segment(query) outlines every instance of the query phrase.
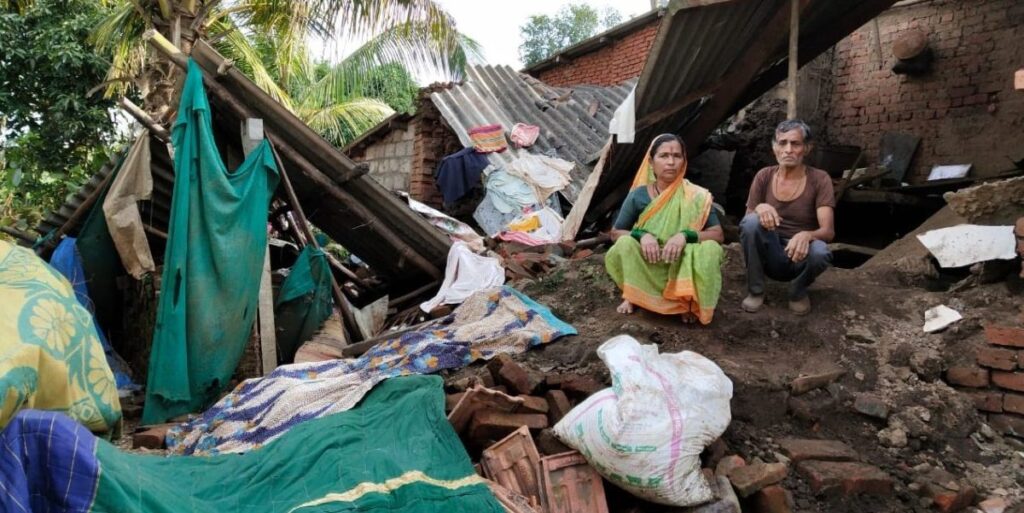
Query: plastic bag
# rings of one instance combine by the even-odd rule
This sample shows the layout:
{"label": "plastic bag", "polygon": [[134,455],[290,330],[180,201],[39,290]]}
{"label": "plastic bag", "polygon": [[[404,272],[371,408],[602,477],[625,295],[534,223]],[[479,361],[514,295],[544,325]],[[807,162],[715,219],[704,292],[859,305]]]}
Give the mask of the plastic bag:
{"label": "plastic bag", "polygon": [[703,449],[722,434],[731,421],[732,383],[715,363],[699,354],[687,351],[676,354],[659,354],[656,345],[642,345],[631,337],[622,334],[605,342],[597,350],[612,374],[613,386],[595,394],[569,412],[554,428],[555,435],[569,446],[580,451],[605,478],[640,498],[662,504],[677,506],[689,506],[713,500],[714,493],[700,471],[699,457]]}

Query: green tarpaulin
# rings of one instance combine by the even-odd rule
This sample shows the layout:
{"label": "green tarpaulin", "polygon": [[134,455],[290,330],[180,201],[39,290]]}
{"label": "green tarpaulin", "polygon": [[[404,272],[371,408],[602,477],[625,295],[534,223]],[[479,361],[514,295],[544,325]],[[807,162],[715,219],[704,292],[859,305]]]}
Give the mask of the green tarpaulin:
{"label": "green tarpaulin", "polygon": [[252,151],[237,171],[229,172],[221,160],[213,135],[210,110],[199,67],[190,60],[177,118],[172,131],[175,177],[167,246],[165,255],[156,325],[150,361],[143,424],[161,423],[177,415],[195,411],[212,402],[224,388],[235,369],[251,331],[256,312],[260,279],[267,240],[267,207],[279,177],[269,144],[265,141]]}
{"label": "green tarpaulin", "polygon": [[296,260],[281,287],[275,307],[275,321],[278,327],[277,334],[278,356],[281,363],[291,363],[294,359],[295,354],[302,343],[309,340],[331,314],[333,302],[331,277],[329,265],[323,251],[310,245],[305,247]]}
{"label": "green tarpaulin", "polygon": [[53,412],[22,411],[0,436],[0,443],[24,457],[0,459],[0,483],[7,484],[0,496],[1,511],[67,511],[101,513],[329,513],[348,512],[377,513],[504,513],[483,478],[476,474],[466,451],[444,414],[443,380],[437,375],[392,378],[378,385],[352,410],[300,423],[282,437],[247,453],[199,457],[130,454],[94,437],[71,420]]}

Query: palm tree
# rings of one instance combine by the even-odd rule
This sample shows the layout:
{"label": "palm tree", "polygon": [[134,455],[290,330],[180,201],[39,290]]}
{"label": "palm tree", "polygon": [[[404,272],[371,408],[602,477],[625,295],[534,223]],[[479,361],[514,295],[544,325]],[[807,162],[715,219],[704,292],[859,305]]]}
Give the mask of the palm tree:
{"label": "palm tree", "polygon": [[[456,31],[453,19],[432,0],[98,0],[112,11],[96,30],[94,43],[114,56],[106,82],[108,95],[121,95],[134,88],[142,97],[144,109],[157,121],[166,125],[172,120],[176,103],[174,96],[182,73],[159,53],[148,50],[141,35],[152,27],[188,53],[197,36],[207,40],[274,98],[337,144],[345,140],[344,134],[361,131],[393,113],[383,102],[359,97],[357,90],[373,68],[393,62],[409,68],[432,68],[458,80],[468,60],[478,54],[476,44]],[[329,42],[341,38],[369,41],[325,74],[309,57],[307,41],[311,36]]]}

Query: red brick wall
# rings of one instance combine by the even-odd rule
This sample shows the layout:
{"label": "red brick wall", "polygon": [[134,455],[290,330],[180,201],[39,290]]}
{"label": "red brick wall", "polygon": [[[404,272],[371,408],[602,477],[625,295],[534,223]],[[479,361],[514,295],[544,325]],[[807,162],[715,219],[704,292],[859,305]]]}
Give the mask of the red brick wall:
{"label": "red brick wall", "polygon": [[436,208],[441,208],[443,199],[432,176],[439,163],[444,156],[462,149],[462,145],[455,134],[445,124],[438,110],[428,98],[422,97],[418,105],[417,114],[412,122],[414,129],[413,153],[409,184],[409,194],[416,200]]}
{"label": "red brick wall", "polygon": [[[1024,2],[1016,0],[961,1],[951,0],[935,0],[888,10],[878,18],[880,55],[872,34],[871,22],[836,45],[833,89],[826,129],[828,141],[838,144],[855,144],[866,148],[871,163],[876,163],[880,136],[884,131],[901,131],[921,136],[922,142],[907,177],[910,182],[923,181],[934,164],[974,163],[973,176],[986,176],[1013,168],[1006,156],[1018,159],[1024,158],[1024,93],[1013,89],[1013,72],[1024,65]],[[909,29],[920,29],[926,33],[935,56],[931,72],[921,76],[896,75],[890,70],[893,64],[892,43]]]}
{"label": "red brick wall", "polygon": [[581,84],[604,85],[615,85],[640,75],[660,22],[660,18],[656,18],[647,25],[593,52],[577,57],[571,61],[540,72],[534,75],[548,85],[559,87],[568,87]]}

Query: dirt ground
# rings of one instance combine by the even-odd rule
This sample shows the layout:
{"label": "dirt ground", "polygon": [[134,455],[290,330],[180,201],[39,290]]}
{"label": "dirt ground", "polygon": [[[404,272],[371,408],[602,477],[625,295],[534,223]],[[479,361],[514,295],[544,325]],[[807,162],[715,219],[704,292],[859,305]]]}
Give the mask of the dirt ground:
{"label": "dirt ground", "polygon": [[[604,271],[602,254],[567,262],[539,280],[512,283],[574,325],[580,333],[517,357],[524,365],[540,371],[590,374],[611,384],[595,349],[604,341],[617,334],[628,333],[644,343],[658,343],[661,352],[695,351],[715,361],[733,381],[732,423],[723,437],[732,453],[769,462],[778,460],[776,440],[789,436],[841,440],[858,450],[862,461],[879,466],[896,479],[893,497],[816,497],[793,469],[782,484],[794,494],[797,512],[935,512],[929,501],[914,493],[917,474],[939,466],[977,489],[979,499],[1001,495],[1012,502],[1024,498],[1024,442],[994,434],[977,414],[970,399],[941,382],[941,371],[950,365],[973,359],[973,347],[982,343],[982,326],[990,321],[1003,324],[1020,322],[1021,296],[1013,296],[1003,283],[972,287],[953,294],[903,286],[890,275],[873,275],[861,270],[831,269],[812,288],[813,313],[802,318],[788,312],[783,283],[770,287],[766,307],[754,315],[742,311],[739,306],[745,292],[741,254],[736,244],[727,247],[722,297],[714,321],[709,326],[683,325],[678,319],[641,311],[627,316],[614,312],[620,295]],[[909,443],[903,448],[885,447],[878,439],[887,421],[862,415],[851,408],[857,393],[871,393],[886,401],[899,428],[908,433]],[[795,377],[836,368],[846,369],[846,374],[831,386],[791,399],[788,386]],[[965,315],[963,320],[940,334],[923,334],[923,311],[939,304],[951,305]],[[609,493],[612,511],[665,511],[612,489]],[[453,378],[478,371],[479,364],[457,373]]]}

